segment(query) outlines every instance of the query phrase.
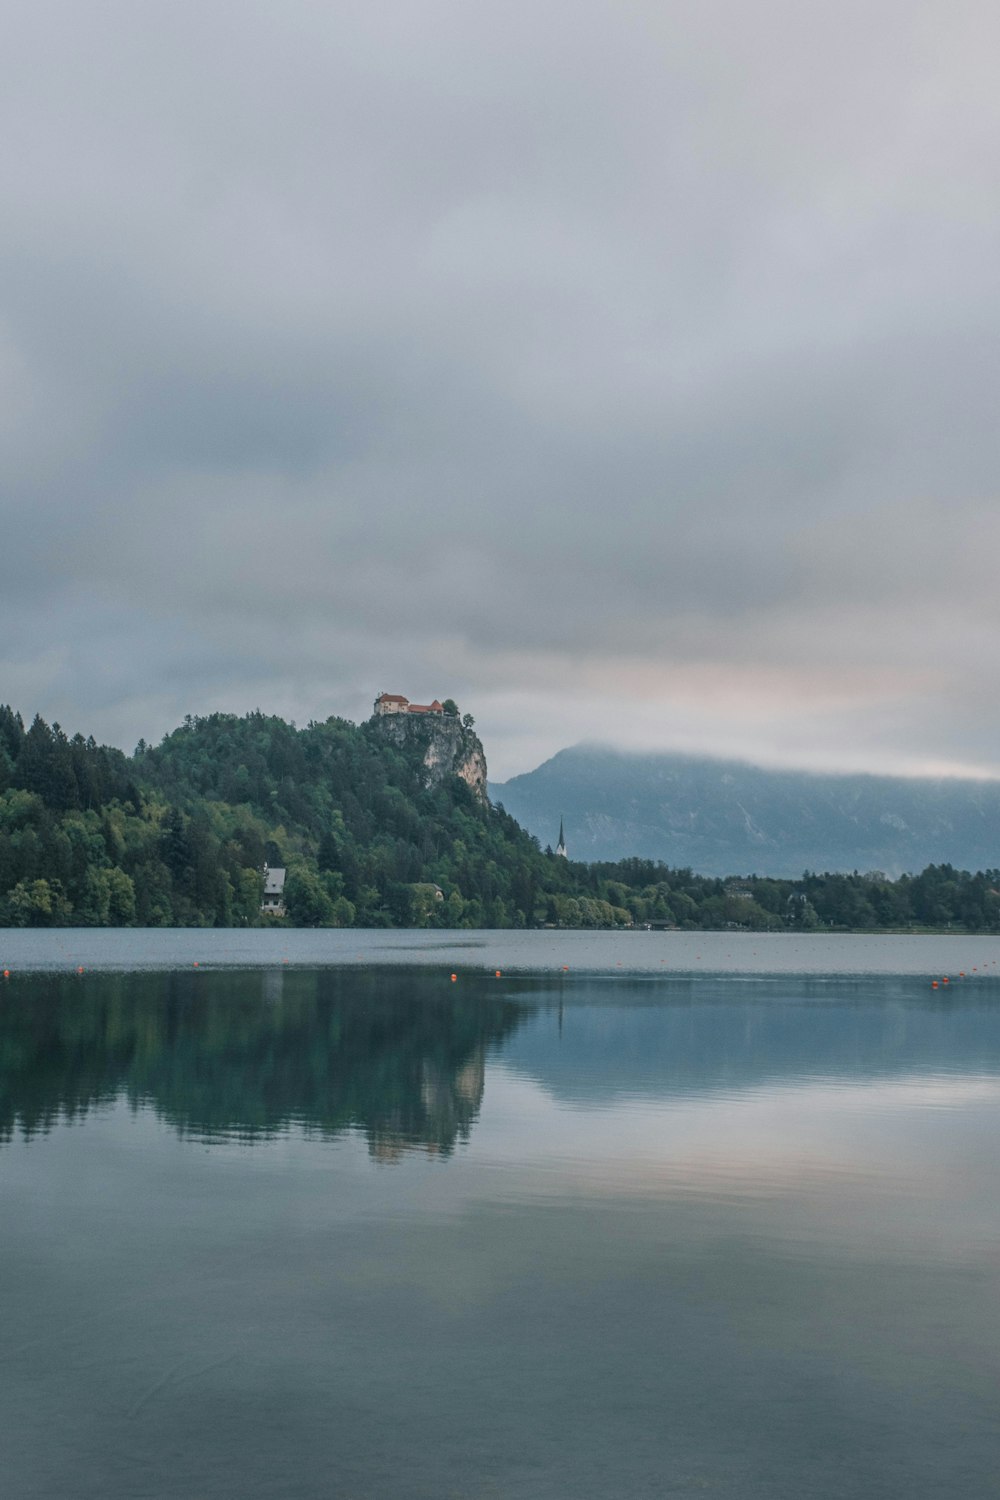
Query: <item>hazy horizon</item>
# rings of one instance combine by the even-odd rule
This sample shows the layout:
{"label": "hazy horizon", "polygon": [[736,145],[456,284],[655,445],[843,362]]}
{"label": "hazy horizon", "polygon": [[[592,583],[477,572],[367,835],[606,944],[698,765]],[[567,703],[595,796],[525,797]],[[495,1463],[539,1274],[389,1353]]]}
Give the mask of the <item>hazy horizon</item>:
{"label": "hazy horizon", "polygon": [[[787,772],[807,776],[844,776],[897,777],[904,780],[951,780],[993,782],[1000,780],[1000,774],[948,768],[885,770],[826,762],[819,753],[812,764],[762,756],[758,758],[718,752],[707,749],[650,744],[618,745],[609,740],[582,739],[558,746],[542,755],[538,760],[500,774],[495,772],[483,725],[476,719],[475,732],[483,739],[491,786],[501,786],[518,777],[530,774],[563,754],[583,750],[592,750],[632,759],[667,757],[744,766],[759,770]],[[153,747],[185,721],[183,715],[154,737],[142,734],[131,744],[117,740],[103,741],[131,756],[141,740]],[[371,715],[362,713],[356,719],[334,712],[329,714],[308,714],[300,719],[289,719],[300,728],[312,720],[320,722],[329,717],[341,718],[359,724]],[[257,705],[244,709],[203,709],[201,715],[207,716],[213,713],[235,713],[238,717],[255,712],[283,717],[278,711]],[[53,719],[67,735],[93,733],[86,723],[69,723]],[[36,713],[15,702],[10,707],[21,715],[27,728]],[[459,706],[463,713],[468,710],[464,704]]]}
{"label": "hazy horizon", "polygon": [[491,787],[501,787],[523,775],[542,768],[564,754],[579,751],[596,751],[627,759],[639,760],[665,758],[745,767],[755,770],[781,772],[809,777],[841,776],[850,777],[897,778],[903,780],[956,780],[991,783],[1000,780],[1000,776],[945,773],[938,775],[901,772],[897,773],[865,770],[848,770],[834,766],[802,766],[777,761],[753,760],[743,757],[718,755],[706,752],[659,748],[620,747],[608,742],[582,740],[561,748],[524,772],[513,772],[501,781],[490,772],[489,781]]}

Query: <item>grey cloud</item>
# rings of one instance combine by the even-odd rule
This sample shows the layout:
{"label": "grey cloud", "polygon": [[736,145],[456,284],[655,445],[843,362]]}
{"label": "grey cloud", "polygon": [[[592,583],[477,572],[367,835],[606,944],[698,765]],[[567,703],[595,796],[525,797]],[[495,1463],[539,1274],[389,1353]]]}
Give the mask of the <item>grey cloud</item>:
{"label": "grey cloud", "polygon": [[[537,745],[601,712],[616,726],[615,663],[628,662],[657,708],[643,735],[689,735],[733,753],[733,734],[760,753],[853,757],[862,738],[873,762],[991,764],[997,713],[980,691],[996,650],[995,551],[1000,439],[996,422],[1000,225],[994,205],[1000,114],[991,68],[1000,20],[982,5],[909,3],[663,6],[643,3],[313,5],[41,3],[13,18],[1,68],[5,221],[0,227],[0,502],[4,695],[127,738],[158,733],[176,712],[259,703],[295,714],[365,711],[374,687],[450,690],[485,705],[496,740],[524,745],[523,717],[556,698],[565,704]],[[761,683],[762,722],[736,694],[731,724],[719,720],[711,673]],[[831,708],[796,730],[797,686],[810,666]],[[577,713],[575,681],[603,683]]]}

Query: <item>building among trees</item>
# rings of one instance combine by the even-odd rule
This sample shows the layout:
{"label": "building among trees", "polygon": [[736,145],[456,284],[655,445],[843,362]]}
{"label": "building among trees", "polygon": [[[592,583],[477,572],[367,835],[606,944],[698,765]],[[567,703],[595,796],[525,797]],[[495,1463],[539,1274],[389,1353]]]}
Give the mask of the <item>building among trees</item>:
{"label": "building among trees", "polygon": [[262,913],[275,916],[285,916],[284,891],[287,870],[281,867],[269,867],[266,863],[263,868],[264,886],[261,904]]}
{"label": "building among trees", "polygon": [[395,694],[381,693],[376,699],[374,705],[374,715],[379,716],[394,714],[429,714],[444,715],[449,709],[436,698],[429,704],[412,703],[404,696]]}

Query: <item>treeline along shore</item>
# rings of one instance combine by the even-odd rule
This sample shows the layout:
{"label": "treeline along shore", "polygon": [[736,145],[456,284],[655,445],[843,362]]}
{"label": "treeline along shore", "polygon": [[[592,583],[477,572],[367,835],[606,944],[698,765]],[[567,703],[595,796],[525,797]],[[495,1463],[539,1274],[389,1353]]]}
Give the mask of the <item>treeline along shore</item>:
{"label": "treeline along shore", "polygon": [[[260,713],[189,718],[154,748],[141,742],[132,757],[35,718],[29,727],[11,707],[0,707],[0,926],[144,926],[537,927],[587,928],[641,925],[690,929],[1000,931],[1000,868],[968,873],[943,863],[891,881],[878,873],[806,874],[795,880],[748,876],[721,880],[641,859],[586,864],[556,856],[433,753],[434,724],[389,733],[376,719],[359,725],[335,717],[303,728]],[[483,756],[469,716],[449,726],[449,750],[459,771]],[[262,914],[265,865],[286,869],[283,916]]]}

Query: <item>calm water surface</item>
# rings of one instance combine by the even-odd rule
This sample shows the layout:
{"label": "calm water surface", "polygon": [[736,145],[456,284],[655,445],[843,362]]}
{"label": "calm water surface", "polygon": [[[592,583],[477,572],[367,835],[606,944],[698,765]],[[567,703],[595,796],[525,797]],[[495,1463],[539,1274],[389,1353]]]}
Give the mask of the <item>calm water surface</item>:
{"label": "calm water surface", "polygon": [[692,975],[710,973],[843,975],[852,973],[937,976],[1000,966],[1000,937],[882,935],[607,932],[347,930],[295,930],[279,929],[240,930],[190,929],[128,929],[0,930],[0,968],[18,972],[96,968],[128,971],[195,966],[218,967],[419,965],[453,970],[558,973],[564,965],[573,973],[625,972]]}
{"label": "calm water surface", "polygon": [[566,1497],[994,1497],[1000,1490],[1000,977],[1000,945],[985,939],[778,939],[684,934],[309,934],[133,934],[0,934],[9,980],[0,984],[0,1489],[5,1498],[329,1497],[333,1500]]}

